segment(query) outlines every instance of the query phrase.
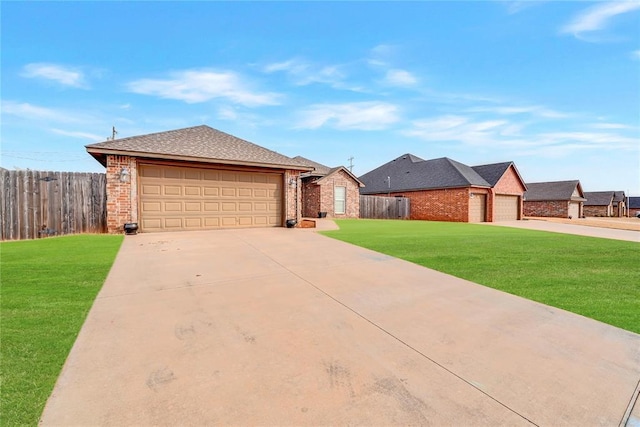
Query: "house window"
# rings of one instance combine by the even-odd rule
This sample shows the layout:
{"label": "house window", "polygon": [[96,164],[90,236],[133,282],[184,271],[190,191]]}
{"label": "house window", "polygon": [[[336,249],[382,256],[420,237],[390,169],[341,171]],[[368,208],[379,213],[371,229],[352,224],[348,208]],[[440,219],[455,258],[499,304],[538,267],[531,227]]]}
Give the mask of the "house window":
{"label": "house window", "polygon": [[345,214],[346,208],[346,187],[334,187],[334,214]]}

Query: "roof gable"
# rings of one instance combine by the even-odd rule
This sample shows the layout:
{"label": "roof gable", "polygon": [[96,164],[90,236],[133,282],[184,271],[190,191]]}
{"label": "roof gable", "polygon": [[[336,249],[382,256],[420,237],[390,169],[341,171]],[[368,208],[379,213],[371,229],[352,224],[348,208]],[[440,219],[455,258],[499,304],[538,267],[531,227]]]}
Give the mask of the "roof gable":
{"label": "roof gable", "polygon": [[359,179],[367,186],[363,194],[375,194],[388,192],[409,191],[428,189],[466,187],[476,186],[489,187],[491,185],[475,171],[468,166],[448,158],[442,158],[430,160],[424,160],[411,154],[405,154],[363,175]]}
{"label": "roof gable", "polygon": [[494,188],[510,168],[512,168],[515,174],[522,185],[523,189],[526,190],[526,185],[519,172],[516,167],[513,161],[506,162],[473,166],[472,168]]}
{"label": "roof gable", "polygon": [[[584,201],[584,195],[579,180],[572,180],[570,181],[560,181],[550,182],[528,183],[526,184],[527,190],[524,194],[524,201],[530,201],[565,200]],[[574,196],[574,191],[578,195]]]}
{"label": "roof gable", "polygon": [[86,146],[87,151],[104,165],[108,154],[126,155],[149,158],[170,159],[244,165],[251,165],[299,170],[308,170],[312,168],[296,160],[205,125],[107,141]]}
{"label": "roof gable", "polygon": [[360,181],[354,174],[345,167],[344,166],[340,166],[330,169],[330,170],[327,174],[320,178],[316,181],[315,182],[319,184],[326,179],[327,179],[336,174],[342,171],[357,183],[359,187],[363,187],[366,185]]}

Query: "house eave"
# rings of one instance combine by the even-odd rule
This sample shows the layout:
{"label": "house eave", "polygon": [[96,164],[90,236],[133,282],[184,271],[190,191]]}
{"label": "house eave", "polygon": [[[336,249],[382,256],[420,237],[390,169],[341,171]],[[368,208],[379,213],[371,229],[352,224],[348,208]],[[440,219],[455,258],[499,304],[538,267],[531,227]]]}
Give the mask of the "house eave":
{"label": "house eave", "polygon": [[201,157],[167,154],[143,152],[120,150],[115,150],[87,147],[87,152],[91,155],[104,166],[106,167],[106,155],[116,155],[125,156],[148,159],[167,160],[190,162],[244,166],[260,167],[267,168],[288,170],[303,171],[308,172],[314,169],[309,166],[276,164],[265,162],[253,162],[236,160],[220,159]]}

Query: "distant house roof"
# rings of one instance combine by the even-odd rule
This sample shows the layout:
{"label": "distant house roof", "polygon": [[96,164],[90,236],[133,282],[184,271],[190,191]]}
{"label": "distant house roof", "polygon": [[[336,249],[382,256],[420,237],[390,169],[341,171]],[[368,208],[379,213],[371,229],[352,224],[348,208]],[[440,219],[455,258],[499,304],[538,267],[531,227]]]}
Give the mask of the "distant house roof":
{"label": "distant house roof", "polygon": [[242,165],[251,165],[284,169],[305,170],[311,170],[311,166],[306,166],[296,160],[205,125],[113,140],[92,144],[86,146],[87,151],[102,164],[106,166],[106,156],[110,154],[133,156],[146,158],[163,159]]}
{"label": "distant house roof", "polygon": [[[527,190],[524,194],[524,201],[531,201],[585,201],[584,194],[580,182],[577,180],[572,180],[568,181],[543,182],[535,183],[526,183]],[[576,191],[578,195],[573,195]]]}
{"label": "distant house roof", "polygon": [[628,208],[633,209],[640,209],[640,197],[629,197],[628,200],[628,204],[629,204]]}
{"label": "distant house roof", "polygon": [[361,194],[378,194],[387,192],[410,191],[429,189],[471,187],[491,187],[490,183],[471,167],[445,157],[431,160],[424,160],[411,154],[405,154],[361,176],[360,180],[366,185],[366,190],[361,190]]}
{"label": "distant house roof", "polygon": [[303,173],[301,176],[303,178],[316,178],[314,182],[316,183],[320,183],[335,173],[341,170],[343,171],[353,179],[357,182],[360,187],[364,187],[364,184],[350,171],[346,167],[342,166],[331,168],[301,156],[295,156],[294,159],[305,165],[309,165],[315,168],[313,171]]}
{"label": "distant house roof", "polygon": [[585,192],[583,196],[587,199],[584,203],[585,206],[608,206],[612,203],[614,195],[614,191],[603,191],[599,192]]}

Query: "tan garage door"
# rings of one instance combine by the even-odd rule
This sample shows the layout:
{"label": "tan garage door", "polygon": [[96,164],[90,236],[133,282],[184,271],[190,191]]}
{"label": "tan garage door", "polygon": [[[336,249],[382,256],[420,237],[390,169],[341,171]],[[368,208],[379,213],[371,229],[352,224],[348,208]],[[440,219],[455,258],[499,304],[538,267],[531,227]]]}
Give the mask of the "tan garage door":
{"label": "tan garage door", "polygon": [[470,203],[469,210],[469,222],[484,222],[486,215],[486,194],[472,193],[468,203]]}
{"label": "tan garage door", "polygon": [[569,210],[568,214],[570,218],[575,219],[579,218],[580,209],[580,205],[579,202],[570,202],[569,205]]}
{"label": "tan garage door", "polygon": [[282,174],[249,172],[240,171],[141,164],[139,168],[140,221],[141,231],[167,231],[208,229],[232,227],[257,227],[280,226],[282,221]]}
{"label": "tan garage door", "polygon": [[495,195],[494,221],[503,221],[516,220],[518,219],[519,203],[519,197],[511,195]]}

